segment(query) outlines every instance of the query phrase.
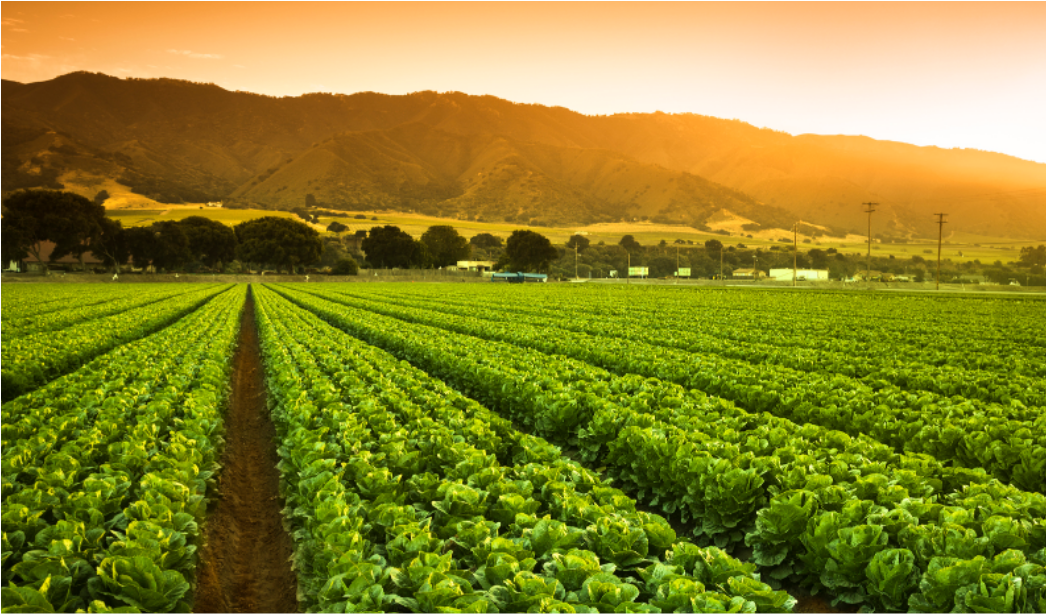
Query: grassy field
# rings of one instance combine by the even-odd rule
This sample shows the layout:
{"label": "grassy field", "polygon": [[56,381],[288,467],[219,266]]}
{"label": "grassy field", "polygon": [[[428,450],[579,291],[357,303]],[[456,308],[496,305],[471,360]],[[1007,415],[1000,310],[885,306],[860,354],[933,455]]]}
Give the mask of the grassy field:
{"label": "grassy field", "polygon": [[[632,234],[641,244],[656,244],[663,240],[673,244],[676,240],[693,241],[697,246],[709,239],[718,239],[726,245],[743,244],[750,247],[786,246],[778,238],[783,237],[783,231],[771,231],[749,238],[734,233],[730,236],[700,231],[690,227],[642,223],[600,224],[570,228],[536,227],[532,229],[548,237],[554,244],[562,244],[577,232],[583,233],[594,243],[616,244],[625,234]],[[312,226],[322,232],[330,222],[337,220],[348,226],[350,233],[360,230],[367,230],[377,225],[396,225],[416,238],[432,225],[446,224],[455,227],[463,236],[470,237],[480,233],[488,233],[506,238],[515,230],[529,227],[518,224],[447,219],[417,214],[382,211],[352,212],[348,218],[321,215],[319,223]],[[231,225],[265,216],[296,217],[290,212],[248,209],[223,209],[192,205],[167,206],[158,204],[152,209],[110,209],[106,214],[120,220],[127,227],[167,220],[180,220],[190,216],[199,215]],[[1017,242],[1004,238],[958,233],[947,235],[942,247],[942,257],[958,262],[978,260],[984,263],[1015,261],[1022,246],[1038,244],[1034,242]],[[937,257],[937,242],[930,239],[907,244],[873,244],[873,253],[880,256],[891,255],[905,259],[918,255],[929,259]],[[823,237],[801,244],[801,249],[832,248],[851,254],[866,254],[864,237],[851,235],[843,239]],[[355,215],[363,215],[366,219],[355,219]]]}

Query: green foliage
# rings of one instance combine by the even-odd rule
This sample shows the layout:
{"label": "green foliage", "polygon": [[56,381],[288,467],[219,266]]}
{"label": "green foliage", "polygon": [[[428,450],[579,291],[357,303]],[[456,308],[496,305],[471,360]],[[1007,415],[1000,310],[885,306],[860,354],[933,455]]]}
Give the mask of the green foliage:
{"label": "green foliage", "polygon": [[204,263],[209,267],[214,267],[220,262],[228,262],[236,259],[237,243],[237,237],[233,229],[220,222],[199,216],[190,216],[178,222],[187,237],[189,251],[192,257]]}
{"label": "green foliage", "polygon": [[548,269],[549,263],[559,256],[559,252],[552,245],[548,238],[536,232],[528,230],[515,230],[507,240],[505,256],[507,260],[506,266],[512,271],[529,271],[540,272]]}
{"label": "green foliage", "polygon": [[307,225],[288,218],[268,216],[237,224],[234,229],[238,241],[237,258],[242,261],[265,264],[288,269],[293,272],[296,267],[310,265],[319,261],[323,246],[317,231]]}
{"label": "green foliage", "polygon": [[363,239],[361,246],[367,257],[368,264],[373,268],[410,268],[425,265],[426,254],[421,243],[415,240],[407,233],[395,226],[387,225],[383,227],[373,227],[369,232],[367,237]]}
{"label": "green foliage", "polygon": [[590,246],[590,240],[585,236],[577,234],[573,234],[567,242],[566,247],[570,249],[576,249],[580,253]]}
{"label": "green foliage", "polygon": [[470,244],[477,248],[486,249],[499,248],[503,246],[503,242],[501,238],[486,232],[476,234],[469,240]]}
{"label": "green foliage", "polygon": [[471,251],[470,244],[452,226],[442,225],[436,225],[428,228],[422,235],[420,241],[427,247],[434,266],[440,267],[453,266],[460,260],[468,260]]}
{"label": "green foliage", "polygon": [[[78,362],[83,367],[39,389],[4,403],[3,604],[5,611],[169,612],[190,610],[184,599],[189,591],[209,486],[218,462],[231,358],[236,340],[247,287],[225,288],[230,291],[193,305],[185,316],[151,336],[136,327],[153,312],[163,312],[167,301],[179,305],[182,296],[152,302],[143,310],[132,310],[122,322],[124,329],[139,334],[96,360],[83,354]],[[4,369],[9,369],[11,347],[5,337]],[[82,345],[65,341],[69,349],[83,351]],[[103,286],[111,293],[120,286]],[[4,392],[8,392],[6,370]]]}
{"label": "green foliage", "polygon": [[356,261],[350,257],[339,259],[331,269],[331,275],[346,275],[353,276],[358,275],[359,267]]}
{"label": "green foliage", "polygon": [[102,205],[91,201],[74,193],[44,190],[23,190],[14,193],[4,199],[2,221],[5,253],[10,257],[31,253],[40,261],[41,242],[50,241],[56,244],[49,258],[53,261],[72,253],[82,261],[82,255],[90,250],[90,243],[101,235],[105,209]]}
{"label": "green foliage", "polygon": [[633,252],[638,250],[642,247],[640,243],[631,235],[626,234],[620,240],[618,244],[619,245],[628,251]]}

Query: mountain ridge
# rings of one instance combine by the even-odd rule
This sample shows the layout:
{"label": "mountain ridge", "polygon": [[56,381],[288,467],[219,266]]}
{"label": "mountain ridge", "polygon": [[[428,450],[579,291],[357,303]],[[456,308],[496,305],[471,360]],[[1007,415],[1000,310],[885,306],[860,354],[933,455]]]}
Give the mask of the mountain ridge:
{"label": "mountain ridge", "polygon": [[[588,116],[565,109],[452,92],[317,94],[279,98],[172,79],[122,79],[94,73],[73,73],[31,85],[3,80],[3,171],[5,192],[85,167],[159,200],[233,199],[238,205],[286,209],[304,204],[306,193],[334,208],[390,208],[456,217],[501,219],[557,225],[639,219],[703,227],[710,217],[723,210],[752,221],[752,228],[789,228],[796,220],[844,231],[865,231],[861,202],[880,202],[881,236],[901,238],[936,234],[932,213],[947,206],[954,228],[989,235],[1037,239],[1043,236],[1047,166],[992,152],[919,146],[858,136],[796,135],[698,114],[634,113]],[[30,146],[52,132],[62,145]]]}

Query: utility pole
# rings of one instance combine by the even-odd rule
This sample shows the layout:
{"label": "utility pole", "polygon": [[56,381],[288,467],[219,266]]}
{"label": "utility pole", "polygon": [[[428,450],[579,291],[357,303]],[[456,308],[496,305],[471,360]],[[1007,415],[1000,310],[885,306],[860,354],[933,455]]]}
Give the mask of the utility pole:
{"label": "utility pole", "polygon": [[879,203],[867,202],[862,204],[866,207],[865,211],[868,215],[868,224],[867,269],[866,282],[870,281],[871,273],[871,214],[875,211],[874,207]]}
{"label": "utility pole", "polygon": [[627,276],[627,284],[630,283],[631,271],[631,253],[627,250],[627,272],[626,270]]}
{"label": "utility pole", "polygon": [[938,250],[938,256],[936,280],[936,290],[938,290],[940,285],[940,276],[941,254],[942,233],[944,222],[945,224],[944,217],[948,214],[944,213],[936,213],[932,215],[938,216],[939,233]]}
{"label": "utility pole", "polygon": [[792,286],[795,287],[797,278],[797,225],[795,222],[793,227],[794,233],[794,261],[792,281]]}
{"label": "utility pole", "polygon": [[576,241],[574,248],[575,254],[575,274],[576,280],[579,279],[578,272],[578,246]]}
{"label": "utility pole", "polygon": [[758,271],[757,267],[758,263],[758,257],[754,252],[754,267],[753,269],[754,285],[757,281]]}

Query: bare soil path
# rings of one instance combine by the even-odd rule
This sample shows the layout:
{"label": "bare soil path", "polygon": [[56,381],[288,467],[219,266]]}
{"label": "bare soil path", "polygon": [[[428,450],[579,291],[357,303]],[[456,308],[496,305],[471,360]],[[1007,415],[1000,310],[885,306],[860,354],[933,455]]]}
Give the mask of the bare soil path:
{"label": "bare soil path", "polygon": [[226,420],[226,442],[219,491],[220,501],[207,522],[204,546],[200,554],[194,612],[297,612],[296,577],[291,568],[292,543],[282,524],[274,429],[268,413],[259,342],[255,320],[253,297],[249,292],[242,319],[238,346],[234,359],[231,400]]}

